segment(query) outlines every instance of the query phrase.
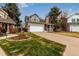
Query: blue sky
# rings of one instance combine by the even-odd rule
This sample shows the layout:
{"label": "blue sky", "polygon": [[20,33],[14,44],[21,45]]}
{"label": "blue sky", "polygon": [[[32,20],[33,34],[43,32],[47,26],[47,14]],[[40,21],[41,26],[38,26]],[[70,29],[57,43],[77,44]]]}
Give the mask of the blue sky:
{"label": "blue sky", "polygon": [[[20,19],[24,21],[24,17],[27,15],[28,16],[34,13],[38,14],[40,17],[44,19],[44,18],[48,13],[50,10],[50,8],[54,7],[52,6],[57,6],[61,9],[60,10],[64,11],[65,10],[71,13],[75,11],[78,11],[79,9],[79,4],[77,3],[68,3],[70,4],[66,3],[34,3],[26,4],[28,3],[25,4],[22,3],[18,4],[18,6],[20,10],[21,14]],[[0,4],[0,7],[4,5],[5,4]]]}

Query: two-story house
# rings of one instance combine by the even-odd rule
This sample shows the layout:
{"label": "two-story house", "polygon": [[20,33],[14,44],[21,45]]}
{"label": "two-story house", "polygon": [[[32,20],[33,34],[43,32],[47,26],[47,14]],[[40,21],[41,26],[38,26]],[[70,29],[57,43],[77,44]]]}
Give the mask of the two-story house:
{"label": "two-story house", "polygon": [[26,28],[28,32],[44,32],[44,21],[36,14],[32,14],[34,15],[26,16],[25,19],[25,28]]}
{"label": "two-story house", "polygon": [[54,29],[54,24],[51,24],[50,19],[49,21],[49,16],[46,16],[45,19],[44,25],[45,31],[50,32],[52,32]]}
{"label": "two-story house", "polygon": [[0,9],[0,33],[3,28],[9,33],[12,33],[12,31],[15,27],[16,23],[9,17],[7,12],[6,12],[2,9]]}
{"label": "two-story house", "polygon": [[77,12],[74,13],[68,17],[67,22],[69,26],[68,27],[69,31],[72,32],[79,32],[79,13]]}

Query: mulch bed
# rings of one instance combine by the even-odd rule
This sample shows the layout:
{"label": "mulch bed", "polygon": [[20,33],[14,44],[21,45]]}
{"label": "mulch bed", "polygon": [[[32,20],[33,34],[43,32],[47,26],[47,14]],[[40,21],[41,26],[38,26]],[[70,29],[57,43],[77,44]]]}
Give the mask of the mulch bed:
{"label": "mulch bed", "polygon": [[6,40],[9,41],[22,41],[31,40],[31,37],[28,37],[30,38],[20,40],[10,39]]}
{"label": "mulch bed", "polygon": [[18,36],[12,37],[7,40],[12,41],[21,41],[26,40],[30,38],[29,36],[23,33],[20,33]]}

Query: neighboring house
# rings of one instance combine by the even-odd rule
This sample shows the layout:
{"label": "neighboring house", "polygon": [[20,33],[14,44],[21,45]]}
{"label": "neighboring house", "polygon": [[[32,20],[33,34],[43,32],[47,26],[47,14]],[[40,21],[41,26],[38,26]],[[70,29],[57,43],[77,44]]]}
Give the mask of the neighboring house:
{"label": "neighboring house", "polygon": [[79,32],[79,13],[77,12],[75,12],[75,13],[69,16],[67,20],[69,20],[67,22],[69,26],[68,27],[69,31],[72,32]]}
{"label": "neighboring house", "polygon": [[[54,28],[54,24],[51,24],[50,19],[49,21],[49,16],[47,16],[46,15],[45,20],[40,19],[40,17],[36,14],[34,14],[30,16],[26,16],[25,19],[25,28],[26,28],[28,32],[45,32],[43,31],[49,32],[53,32]],[[61,19],[62,23],[60,24],[60,28],[56,31],[66,31],[75,32],[79,32],[79,13],[76,13],[78,12],[71,14],[73,15],[68,16],[66,12],[65,14],[64,12],[58,16],[57,19],[59,22]]]}
{"label": "neighboring house", "polygon": [[54,29],[54,24],[51,24],[50,20],[49,22],[49,16],[47,16],[46,15],[44,24],[45,26],[45,31],[50,32],[52,32]]}
{"label": "neighboring house", "polygon": [[25,19],[25,28],[26,28],[28,32],[44,32],[44,21],[36,14],[34,14],[30,16],[26,16]]}
{"label": "neighboring house", "polygon": [[7,12],[6,12],[2,9],[0,9],[0,33],[3,27],[8,33],[12,33],[12,30],[16,29],[15,28],[16,23],[8,16]]}
{"label": "neighboring house", "polygon": [[[56,32],[57,31],[67,31],[67,24],[68,26],[67,21],[67,13],[64,12],[62,13],[58,16],[56,20],[57,20],[58,23],[56,27],[53,23],[52,25],[49,19],[49,16],[46,16],[45,19],[45,30],[49,32],[50,32],[54,31],[54,28]],[[57,29],[55,29],[56,28],[57,26]]]}

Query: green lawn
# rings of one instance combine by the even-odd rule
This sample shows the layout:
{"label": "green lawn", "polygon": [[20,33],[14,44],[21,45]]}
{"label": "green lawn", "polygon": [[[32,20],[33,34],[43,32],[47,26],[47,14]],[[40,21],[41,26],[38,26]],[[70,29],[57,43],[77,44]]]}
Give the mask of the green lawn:
{"label": "green lawn", "polygon": [[63,35],[74,37],[75,37],[79,38],[79,32],[54,32],[52,33]]}
{"label": "green lawn", "polygon": [[5,40],[0,40],[0,45],[7,55],[12,56],[16,56],[20,55],[27,56],[59,56],[63,55],[63,54],[65,50],[66,46],[62,44],[56,42],[50,41],[46,39],[39,36],[37,36],[32,33],[27,33],[30,37],[31,35],[31,40],[21,41],[7,41],[8,39],[7,40],[3,39]]}

